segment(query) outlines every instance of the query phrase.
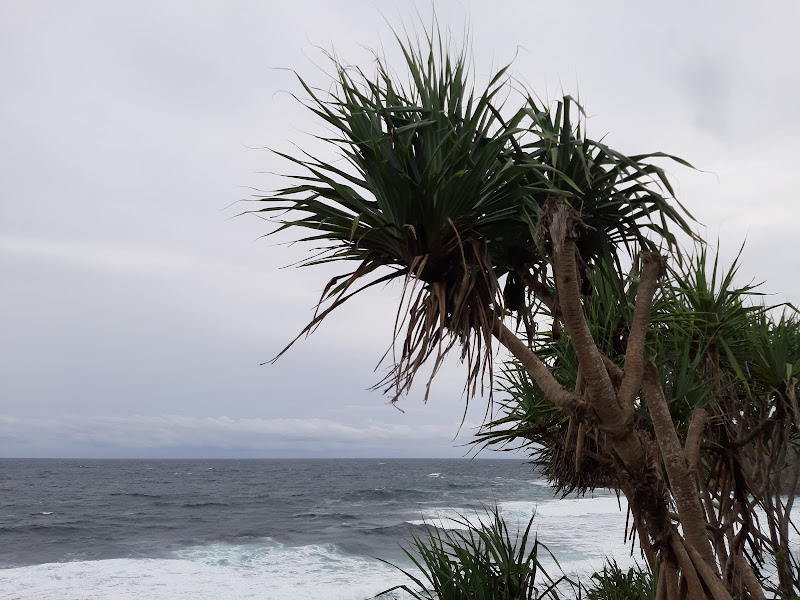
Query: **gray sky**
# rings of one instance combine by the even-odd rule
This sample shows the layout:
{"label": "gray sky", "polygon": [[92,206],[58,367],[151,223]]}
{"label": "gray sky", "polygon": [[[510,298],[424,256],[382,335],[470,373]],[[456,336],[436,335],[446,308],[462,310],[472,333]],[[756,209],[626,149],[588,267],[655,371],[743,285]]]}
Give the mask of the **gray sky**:
{"label": "gray sky", "polygon": [[[0,10],[0,456],[461,456],[473,425],[481,421],[486,403],[476,399],[458,438],[454,440],[464,410],[459,365],[448,365],[424,406],[422,384],[395,409],[369,387],[380,378],[372,369],[388,346],[398,289],[390,288],[353,301],[273,366],[258,366],[278,352],[305,324],[330,270],[280,269],[306,253],[258,237],[270,229],[254,217],[231,218],[239,209],[228,205],[251,194],[248,186],[271,190],[283,182],[268,172],[286,172],[287,166],[262,148],[323,150],[308,136],[320,128],[288,93],[301,91],[288,68],[325,87],[323,48],[334,48],[341,60],[369,67],[369,48],[383,47],[391,62],[399,66],[389,27],[415,24],[414,4],[398,2],[147,2],[38,2],[4,0]],[[706,172],[670,167],[680,196],[729,263],[747,237],[739,279],[764,281],[776,300],[800,300],[796,230],[800,215],[797,180],[800,91],[799,4],[795,2],[525,2],[435,2],[439,20],[458,37],[470,22],[478,81],[516,56],[512,71],[542,98],[555,99],[565,92],[579,97],[589,115],[589,134],[627,153],[661,150],[680,155]],[[417,3],[424,16],[431,6]]]}

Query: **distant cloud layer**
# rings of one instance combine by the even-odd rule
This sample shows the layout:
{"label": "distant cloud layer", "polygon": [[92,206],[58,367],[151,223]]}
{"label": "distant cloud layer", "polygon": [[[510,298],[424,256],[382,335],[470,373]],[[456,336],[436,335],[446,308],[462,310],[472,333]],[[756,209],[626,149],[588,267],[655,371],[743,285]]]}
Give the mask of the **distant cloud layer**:
{"label": "distant cloud layer", "polygon": [[[26,457],[25,450],[39,446],[69,448],[68,455],[93,457],[101,450],[107,453],[135,456],[145,450],[156,448],[167,454],[216,454],[236,451],[247,455],[270,456],[291,452],[296,455],[360,456],[382,450],[388,455],[422,455],[452,440],[452,428],[439,425],[414,426],[382,423],[372,420],[356,425],[325,419],[276,419],[213,417],[204,418],[173,415],[159,416],[104,416],[49,419],[18,418],[0,414],[0,445],[6,448],[17,448]],[[452,455],[459,456],[466,453],[457,451]]]}

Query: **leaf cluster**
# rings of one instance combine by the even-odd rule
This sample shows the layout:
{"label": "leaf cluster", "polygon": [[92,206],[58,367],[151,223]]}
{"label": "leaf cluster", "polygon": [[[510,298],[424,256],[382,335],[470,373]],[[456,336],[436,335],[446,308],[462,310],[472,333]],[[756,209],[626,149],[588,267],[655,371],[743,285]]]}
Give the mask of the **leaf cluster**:
{"label": "leaf cluster", "polygon": [[[696,468],[699,488],[715,534],[733,553],[742,552],[760,574],[776,554],[784,555],[782,587],[797,589],[798,559],[790,552],[785,552],[792,528],[791,510],[800,475],[800,410],[797,399],[800,376],[800,323],[792,306],[766,306],[756,284],[737,285],[738,258],[725,270],[702,244],[690,258],[671,270],[653,304],[645,352],[654,359],[680,441],[685,444],[695,412],[702,409],[705,420]],[[480,431],[474,443],[497,449],[524,449],[558,492],[586,492],[598,487],[620,488],[616,468],[601,432],[587,431],[581,437],[568,416],[556,410],[519,364],[513,362],[505,368],[501,380],[500,414]],[[604,268],[595,268],[590,274],[594,294],[583,299],[585,317],[599,349],[622,369],[639,277],[634,268],[619,288]],[[560,384],[574,390],[579,383],[577,362],[566,333],[557,339],[548,332],[538,332],[537,349]],[[637,426],[655,440],[647,406],[638,398],[634,409]],[[764,579],[767,589],[778,590],[774,581]]]}
{"label": "leaf cluster", "polygon": [[657,577],[645,569],[637,565],[630,567],[626,570],[618,565],[615,560],[609,559],[604,566],[602,572],[596,572],[591,576],[589,585],[582,587],[586,600],[652,600],[656,598]]}
{"label": "leaf cluster", "polygon": [[399,585],[384,591],[376,598],[396,590],[403,590],[417,600],[529,600],[549,598],[559,600],[558,585],[563,581],[569,582],[564,575],[553,580],[541,565],[540,556],[541,550],[555,560],[544,545],[530,535],[534,516],[529,520],[523,532],[512,536],[498,509],[494,507],[476,527],[464,515],[456,519],[457,524],[464,527],[464,531],[438,529],[429,526],[424,537],[413,536],[410,550],[404,548],[405,553],[422,574],[421,578],[404,569],[397,567],[413,582],[414,587],[407,584]]}
{"label": "leaf cluster", "polygon": [[455,52],[441,35],[428,35],[423,47],[397,37],[405,62],[405,81],[377,55],[373,75],[332,58],[335,75],[332,89],[322,92],[299,80],[308,96],[307,106],[331,131],[324,141],[333,145],[343,160],[331,164],[305,154],[281,155],[302,172],[291,176],[294,183],[258,200],[264,206],[254,211],[277,220],[277,230],[304,231],[296,240],[313,244],[317,251],[301,264],[306,266],[329,262],[353,262],[358,266],[332,279],[325,288],[315,316],[300,335],[310,332],[333,310],[364,289],[396,279],[403,280],[403,294],[397,315],[392,370],[383,382],[396,398],[409,390],[418,368],[432,358],[434,376],[446,354],[455,347],[468,366],[467,398],[476,393],[486,374],[492,377],[492,335],[497,319],[507,314],[500,282],[505,275],[540,280],[546,294],[551,246],[545,220],[547,203],[555,196],[573,207],[581,223],[577,246],[582,269],[601,263],[620,266],[620,253],[675,242],[674,227],[692,236],[683,207],[672,202],[672,188],[663,170],[652,161],[663,158],[686,162],[660,152],[627,156],[585,136],[581,107],[569,96],[551,106],[544,106],[523,90],[519,107],[509,109],[509,67],[500,68],[481,91],[472,86],[467,47]]}

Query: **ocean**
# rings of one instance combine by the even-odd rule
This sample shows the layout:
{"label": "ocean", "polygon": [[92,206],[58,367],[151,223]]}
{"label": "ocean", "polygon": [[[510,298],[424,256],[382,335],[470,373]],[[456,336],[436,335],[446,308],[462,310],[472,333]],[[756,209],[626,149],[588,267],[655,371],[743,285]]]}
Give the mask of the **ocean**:
{"label": "ocean", "polygon": [[[596,493],[593,497],[558,499],[527,463],[517,460],[489,459],[175,460],[81,460],[1,459],[0,464],[0,599],[107,599],[132,598],[165,599],[303,599],[362,600],[408,580],[378,557],[409,569],[411,564],[400,548],[414,534],[424,534],[426,524],[447,528],[461,528],[453,519],[461,515],[476,523],[494,505],[512,526],[525,525],[535,511],[534,530],[569,575],[585,577],[611,556],[621,564],[631,564],[630,547],[623,544],[626,502],[609,493]],[[551,576],[559,568],[546,560]]]}

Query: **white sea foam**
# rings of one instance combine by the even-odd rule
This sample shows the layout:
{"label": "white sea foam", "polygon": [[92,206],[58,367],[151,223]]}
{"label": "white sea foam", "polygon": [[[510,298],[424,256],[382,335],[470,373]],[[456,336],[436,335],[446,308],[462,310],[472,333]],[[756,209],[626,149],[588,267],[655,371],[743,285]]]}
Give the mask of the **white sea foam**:
{"label": "white sea foam", "polygon": [[[539,503],[536,511],[537,517],[575,517],[605,515],[624,515],[627,508],[627,502],[624,496],[620,496],[619,501],[615,495],[580,498],[555,499]],[[500,506],[512,505],[516,503],[510,502]]]}
{"label": "white sea foam", "polygon": [[[606,557],[615,559],[621,566],[631,564],[638,556],[638,549],[631,558],[629,545],[624,542],[627,503],[624,497],[611,495],[577,499],[550,499],[543,501],[517,501],[501,502],[498,506],[501,515],[505,520],[512,536],[526,527],[529,520],[535,514],[531,534],[547,547],[559,561],[560,568],[568,575],[584,578],[602,567]],[[419,525],[425,524],[448,530],[466,530],[468,523],[473,526],[488,522],[492,516],[482,511],[467,511],[454,508],[438,508],[424,513],[421,519],[408,522]],[[559,571],[554,562],[546,558],[543,553],[540,557],[551,576]]]}
{"label": "white sea foam", "polygon": [[455,530],[467,530],[469,526],[478,526],[482,523],[488,523],[491,517],[485,513],[479,513],[451,508],[442,508],[423,514],[421,519],[407,521],[408,523],[416,525],[426,525],[435,527],[440,529]]}
{"label": "white sea foam", "polygon": [[[46,564],[0,570],[0,599],[41,600],[146,598],[153,599],[209,599],[226,598],[272,600],[297,599],[364,600],[393,585],[408,582],[400,572],[375,560],[343,554],[332,545],[315,545],[291,547],[268,542],[256,545],[237,545],[215,544],[185,550],[169,558],[157,559],[117,559]],[[395,598],[406,598],[398,593]]]}
{"label": "white sea foam", "polygon": [[[564,518],[573,521],[577,518],[588,517],[595,519],[601,516],[607,516],[614,520],[622,520],[623,527],[627,505],[626,500],[622,495],[618,501],[616,496],[601,496],[592,498],[568,499],[561,500],[556,499],[539,502],[531,501],[511,501],[498,503],[498,508],[502,516],[512,525],[526,523],[535,513],[537,525],[545,525],[544,520],[550,520],[562,527]],[[444,507],[429,510],[422,514],[422,519],[408,521],[413,524],[427,524],[447,529],[466,529],[465,520],[473,525],[486,522],[487,516],[484,512]]]}

